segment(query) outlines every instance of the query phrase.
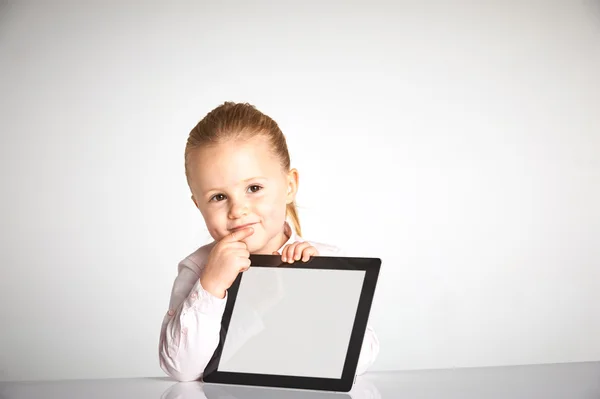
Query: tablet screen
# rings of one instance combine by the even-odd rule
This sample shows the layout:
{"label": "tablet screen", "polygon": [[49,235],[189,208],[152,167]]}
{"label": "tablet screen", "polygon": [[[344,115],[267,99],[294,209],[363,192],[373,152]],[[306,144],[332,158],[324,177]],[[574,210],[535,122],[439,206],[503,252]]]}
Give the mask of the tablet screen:
{"label": "tablet screen", "polygon": [[341,378],[365,275],[365,270],[331,270],[276,267],[250,267],[242,276],[217,372],[249,373],[322,378]]}

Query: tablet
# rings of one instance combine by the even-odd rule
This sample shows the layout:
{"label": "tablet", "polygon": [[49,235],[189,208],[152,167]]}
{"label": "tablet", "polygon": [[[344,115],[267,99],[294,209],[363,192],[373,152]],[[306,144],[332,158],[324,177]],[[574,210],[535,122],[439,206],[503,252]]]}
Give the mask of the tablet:
{"label": "tablet", "polygon": [[280,255],[250,255],[251,266],[247,271],[240,273],[228,291],[228,297],[221,324],[220,342],[204,372],[203,381],[209,383],[301,389],[323,391],[349,392],[353,384],[381,265],[380,258],[335,257],[317,256],[306,262],[282,263]]}

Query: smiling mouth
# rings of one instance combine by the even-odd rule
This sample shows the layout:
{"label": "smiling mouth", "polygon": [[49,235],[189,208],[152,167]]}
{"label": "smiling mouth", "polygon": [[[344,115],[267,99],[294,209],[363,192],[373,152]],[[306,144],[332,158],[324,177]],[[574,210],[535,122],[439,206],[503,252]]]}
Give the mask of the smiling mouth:
{"label": "smiling mouth", "polygon": [[234,232],[256,224],[258,223],[249,223],[244,225],[243,225],[235,227],[235,228],[230,229],[230,231]]}

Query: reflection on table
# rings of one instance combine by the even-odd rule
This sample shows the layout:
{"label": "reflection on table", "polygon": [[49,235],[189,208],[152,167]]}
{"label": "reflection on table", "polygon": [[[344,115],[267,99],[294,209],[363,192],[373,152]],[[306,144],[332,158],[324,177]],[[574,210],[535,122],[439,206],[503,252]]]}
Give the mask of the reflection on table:
{"label": "reflection on table", "polygon": [[481,368],[411,371],[371,372],[357,378],[355,386],[349,393],[334,393],[210,384],[195,382],[179,383],[167,378],[152,378],[106,379],[60,381],[0,382],[0,399],[31,399],[35,398],[54,399],[164,399],[170,398],[185,399],[267,399],[271,398],[286,399],[393,399],[401,398],[438,399],[531,399],[535,398],[554,399],[600,399],[600,362]]}
{"label": "reflection on table", "polygon": [[175,384],[165,391],[160,399],[381,399],[381,395],[374,384],[366,379],[358,378],[356,383],[350,392],[346,393],[341,393],[303,390],[271,388],[239,386],[235,385],[209,384],[204,384],[200,382],[184,382]]}

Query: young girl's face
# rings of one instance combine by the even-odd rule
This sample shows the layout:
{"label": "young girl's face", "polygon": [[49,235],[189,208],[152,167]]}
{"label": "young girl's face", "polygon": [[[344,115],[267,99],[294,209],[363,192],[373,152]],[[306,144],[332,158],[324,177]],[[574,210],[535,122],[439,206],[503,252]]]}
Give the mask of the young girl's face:
{"label": "young girl's face", "polygon": [[282,168],[280,160],[272,151],[267,137],[260,135],[247,140],[231,140],[218,144],[206,146],[195,150],[190,154],[189,167],[190,185],[194,202],[201,212],[211,236],[218,241],[239,228],[251,225],[255,232],[244,240],[251,253],[270,254],[279,249],[287,240],[284,231],[286,216],[286,205],[294,200],[297,188],[298,179],[296,170],[286,171]]}

